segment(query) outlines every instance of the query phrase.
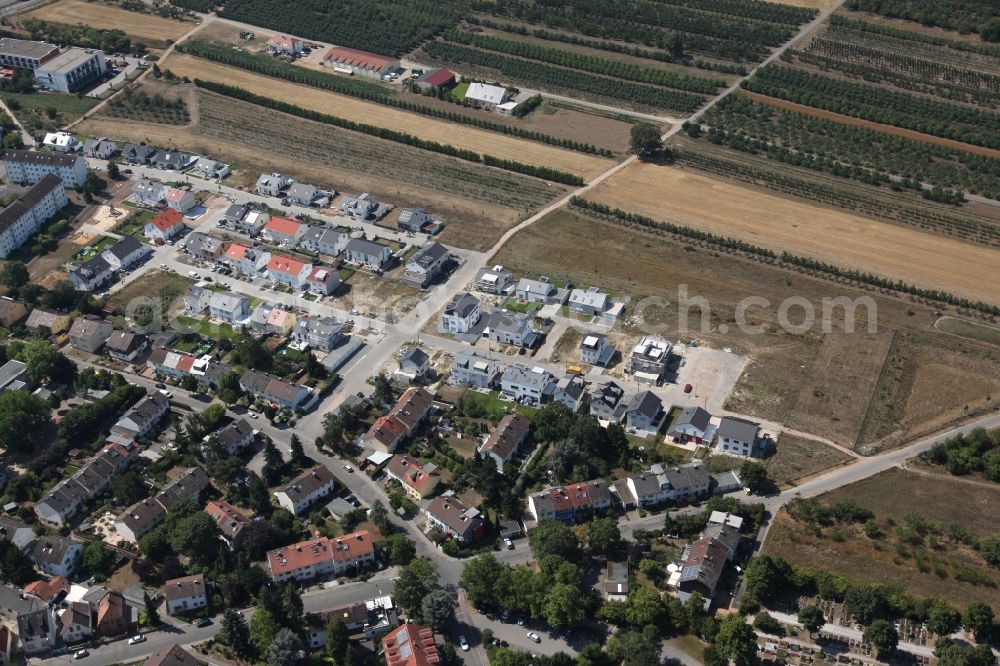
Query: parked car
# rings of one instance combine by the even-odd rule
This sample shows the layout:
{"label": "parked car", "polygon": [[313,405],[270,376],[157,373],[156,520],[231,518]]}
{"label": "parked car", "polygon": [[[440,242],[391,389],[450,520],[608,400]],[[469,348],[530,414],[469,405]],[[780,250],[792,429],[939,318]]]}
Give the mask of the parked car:
{"label": "parked car", "polygon": [[533,632],[528,632],[527,637],[531,640],[536,643],[540,643],[541,642],[541,638],[540,637],[537,633]]}
{"label": "parked car", "polygon": [[206,627],[212,624],[212,620],[208,618],[202,618],[194,622],[194,626],[201,628]]}
{"label": "parked car", "polygon": [[74,660],[82,659],[88,656],[88,650],[82,649],[75,652],[73,656]]}
{"label": "parked car", "polygon": [[147,639],[143,635],[139,634],[132,637],[128,639],[128,645],[135,645],[143,642]]}
{"label": "parked car", "polygon": [[506,622],[508,619],[510,614],[510,610],[505,608],[501,614],[501,621]]}
{"label": "parked car", "polygon": [[463,651],[469,651],[470,649],[468,642],[465,636],[459,636],[459,642],[460,646]]}
{"label": "parked car", "polygon": [[514,545],[510,538],[504,538],[503,540],[505,545],[508,550],[512,550],[514,549]]}
{"label": "parked car", "polygon": [[351,473],[353,472],[353,467],[349,464],[345,464],[344,463],[343,468],[346,472]]}

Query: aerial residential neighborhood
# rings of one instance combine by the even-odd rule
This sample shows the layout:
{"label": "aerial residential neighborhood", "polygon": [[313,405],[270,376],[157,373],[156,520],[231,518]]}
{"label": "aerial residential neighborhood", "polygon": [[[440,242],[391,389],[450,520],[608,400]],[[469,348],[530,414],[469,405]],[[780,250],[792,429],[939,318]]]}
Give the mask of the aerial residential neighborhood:
{"label": "aerial residential neighborhood", "polygon": [[992,0],[439,0],[324,0],[287,4],[254,0],[28,0],[0,3],[0,654],[3,664],[198,666],[509,666],[994,665],[1000,652],[1000,139],[1000,7]]}

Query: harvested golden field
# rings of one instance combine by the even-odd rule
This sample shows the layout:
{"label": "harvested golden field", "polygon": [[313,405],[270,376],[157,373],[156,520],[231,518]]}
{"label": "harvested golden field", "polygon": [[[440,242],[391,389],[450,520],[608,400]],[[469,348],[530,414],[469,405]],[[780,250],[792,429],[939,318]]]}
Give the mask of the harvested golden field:
{"label": "harvested golden field", "polygon": [[781,4],[809,8],[824,11],[829,9],[838,3],[838,0],[770,0],[779,4]]}
{"label": "harvested golden field", "polygon": [[577,174],[588,180],[610,168],[615,163],[610,160],[550,146],[468,126],[438,120],[386,106],[368,102],[308,86],[296,84],[234,68],[191,56],[174,53],[160,65],[180,76],[202,79],[239,87],[255,93],[295,104],[302,107],[351,120],[407,132],[424,139],[493,155],[500,158],[549,167]]}
{"label": "harvested golden field", "polygon": [[171,20],[150,14],[129,11],[95,2],[88,2],[84,0],[58,0],[21,15],[23,17],[70,25],[82,24],[103,29],[112,28],[121,30],[130,36],[153,46],[175,41],[194,28],[197,24]]}
{"label": "harvested golden field", "polygon": [[961,242],[780,196],[701,175],[684,169],[637,162],[603,182],[586,195],[588,199],[657,219],[693,227],[720,235],[738,238],[780,252],[785,250],[844,267],[862,270],[968,298],[1000,304],[1000,294],[994,285],[1000,283],[1000,251]]}

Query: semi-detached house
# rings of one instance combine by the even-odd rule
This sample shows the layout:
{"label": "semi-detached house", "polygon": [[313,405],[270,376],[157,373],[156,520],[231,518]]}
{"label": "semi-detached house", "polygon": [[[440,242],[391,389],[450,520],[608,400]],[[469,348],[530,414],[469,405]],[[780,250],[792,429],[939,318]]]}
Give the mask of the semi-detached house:
{"label": "semi-detached house", "polygon": [[488,456],[496,463],[498,470],[502,472],[504,467],[514,456],[526,440],[530,431],[530,423],[527,418],[516,412],[504,416],[479,450],[484,456]]}
{"label": "semi-detached house", "polygon": [[452,383],[484,388],[491,388],[497,385],[501,372],[499,363],[494,359],[481,356],[474,352],[463,352],[456,355],[452,368],[451,379]]}
{"label": "semi-detached house", "polygon": [[267,555],[269,570],[273,580],[277,582],[310,580],[315,578],[340,575],[352,570],[357,570],[375,563],[375,554],[370,535],[366,530],[334,538],[323,537],[298,543],[270,551]]}
{"label": "semi-detached house", "polygon": [[383,269],[391,261],[392,251],[390,247],[376,242],[363,239],[356,238],[349,241],[345,249],[345,257],[347,261],[358,264],[375,271]]}
{"label": "semi-detached house", "polygon": [[316,465],[293,479],[285,486],[274,493],[279,504],[294,515],[299,515],[317,502],[331,495],[335,488],[334,478],[330,470],[323,465]]}
{"label": "semi-detached house", "polygon": [[463,545],[473,544],[481,539],[485,533],[485,524],[480,516],[480,512],[476,508],[467,507],[454,496],[442,496],[433,499],[426,509],[425,513],[428,523]]}
{"label": "semi-detached house", "polygon": [[267,265],[268,277],[272,282],[288,286],[294,289],[301,289],[308,286],[308,280],[313,270],[313,265],[293,258],[281,255],[272,255]]}
{"label": "semi-detached house", "polygon": [[247,370],[240,377],[241,388],[253,396],[279,406],[294,410],[305,409],[306,403],[315,398],[310,388],[287,381],[279,377],[255,370]]}

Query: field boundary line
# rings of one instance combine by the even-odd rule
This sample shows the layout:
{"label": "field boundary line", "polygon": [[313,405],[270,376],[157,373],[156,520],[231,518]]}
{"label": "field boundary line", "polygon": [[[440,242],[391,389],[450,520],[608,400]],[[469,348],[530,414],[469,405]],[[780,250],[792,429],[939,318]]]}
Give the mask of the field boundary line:
{"label": "field boundary line", "polygon": [[890,358],[898,337],[898,330],[893,328],[893,336],[887,348],[886,354],[881,367],[870,397],[863,417],[860,423],[854,446],[856,450],[860,445],[861,439],[866,430],[870,416],[878,390],[883,381]]}

